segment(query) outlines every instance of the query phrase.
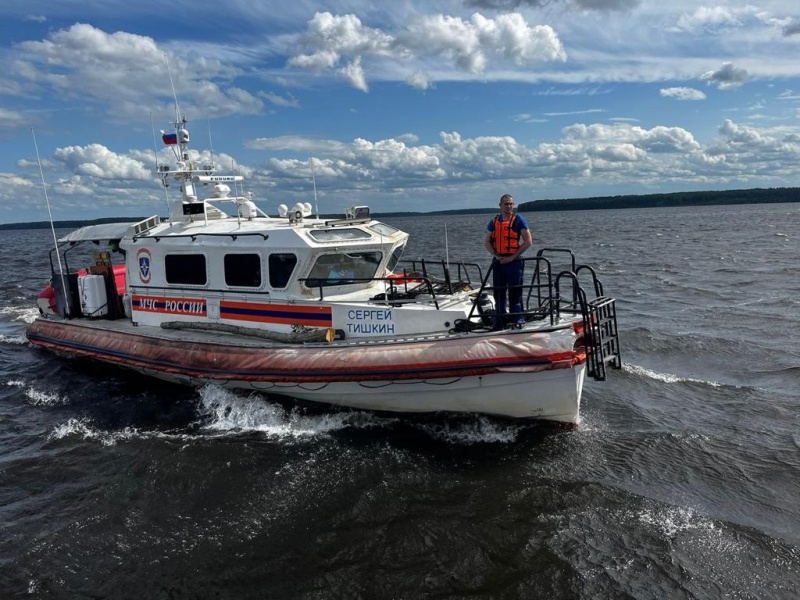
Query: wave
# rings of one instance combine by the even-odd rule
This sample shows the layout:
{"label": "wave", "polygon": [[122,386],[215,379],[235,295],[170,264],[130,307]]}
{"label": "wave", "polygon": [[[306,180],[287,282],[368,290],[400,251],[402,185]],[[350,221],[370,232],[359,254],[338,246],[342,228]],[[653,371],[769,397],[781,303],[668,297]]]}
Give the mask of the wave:
{"label": "wave", "polygon": [[202,427],[206,430],[229,433],[258,432],[277,439],[293,439],[314,437],[349,428],[369,428],[383,425],[389,421],[367,413],[353,412],[340,412],[315,415],[304,415],[297,409],[286,410],[281,405],[269,402],[257,395],[242,397],[230,391],[214,385],[207,385],[200,389],[200,414],[209,421]]}
{"label": "wave", "polygon": [[[454,446],[470,446],[478,444],[512,444],[523,431],[536,428],[534,424],[508,422],[483,415],[385,416],[365,411],[344,410],[304,412],[302,407],[287,407],[258,394],[242,396],[213,384],[200,388],[197,411],[201,420],[172,430],[154,430],[131,426],[116,428],[104,427],[91,417],[73,417],[55,427],[48,437],[48,442],[74,437],[108,446],[127,441],[156,439],[177,440],[183,442],[204,440],[257,433],[273,441],[292,444],[318,441],[338,432],[376,431],[381,434],[417,436]],[[25,394],[32,405],[46,407],[70,404],[68,397],[32,388],[25,389]],[[23,389],[27,385],[24,381],[14,380],[6,384]]]}
{"label": "wave", "polygon": [[476,416],[469,422],[447,422],[435,424],[420,424],[418,428],[437,440],[456,445],[468,445],[490,443],[508,444],[514,442],[525,426],[496,422],[485,416]]}
{"label": "wave", "polygon": [[620,334],[621,339],[628,354],[644,354],[650,356],[693,356],[702,357],[707,362],[732,359],[741,360],[741,356],[746,356],[758,351],[764,354],[775,350],[769,347],[771,340],[765,336],[756,340],[756,334],[764,331],[763,325],[754,326],[752,339],[746,339],[743,335],[751,332],[746,323],[733,332],[738,336],[735,337],[728,332],[715,334],[716,329],[704,331],[687,327],[681,330],[668,331],[642,326],[622,330]]}
{"label": "wave", "polygon": [[185,433],[168,433],[156,431],[143,431],[133,427],[127,427],[119,430],[109,431],[95,427],[89,419],[81,418],[70,418],[67,422],[56,426],[47,438],[47,442],[60,440],[71,437],[77,437],[87,440],[97,441],[104,446],[113,446],[120,442],[136,439],[175,439],[186,441],[196,439],[197,436]]}
{"label": "wave", "polygon": [[724,385],[718,382],[691,378],[667,373],[661,373],[639,366],[626,363],[623,363],[623,372],[625,372],[670,384],[675,383],[688,383],[704,385],[717,388]]}
{"label": "wave", "polygon": [[660,506],[651,501],[647,505],[628,514],[628,519],[648,527],[654,528],[663,538],[670,539],[675,538],[678,534],[689,531],[715,532],[718,528],[713,521],[704,515],[700,515],[690,508],[671,506]]}
{"label": "wave", "polygon": [[794,374],[800,372],[800,366],[791,365],[789,366],[785,366],[773,369],[763,369],[751,368],[749,371],[750,373],[760,375],[771,375],[790,374]]}
{"label": "wave", "polygon": [[33,307],[27,306],[23,307],[15,306],[7,306],[0,308],[0,315],[4,316],[8,316],[10,321],[21,321],[27,323],[32,323],[40,314],[38,308],[34,306]]}
{"label": "wave", "polygon": [[629,363],[623,363],[622,371],[633,375],[660,382],[670,384],[686,384],[738,390],[763,391],[763,388],[753,385],[742,385],[731,383],[695,378],[669,373],[664,373],[656,371],[640,366]]}
{"label": "wave", "polygon": [[12,379],[5,383],[6,386],[15,388],[24,389],[24,394],[30,404],[34,406],[52,406],[68,404],[70,400],[65,396],[61,396],[57,393],[38,389],[34,387],[28,387],[28,383],[23,380]]}
{"label": "wave", "polygon": [[200,389],[200,414],[209,421],[202,426],[206,430],[231,434],[258,432],[277,440],[294,440],[314,438],[345,430],[383,429],[388,430],[401,427],[414,429],[435,440],[455,445],[469,445],[485,443],[512,443],[526,426],[497,421],[483,415],[448,417],[430,420],[423,417],[387,417],[364,411],[349,410],[316,414],[304,414],[297,408],[287,409],[258,395],[241,396],[229,390],[213,385],[207,385]]}

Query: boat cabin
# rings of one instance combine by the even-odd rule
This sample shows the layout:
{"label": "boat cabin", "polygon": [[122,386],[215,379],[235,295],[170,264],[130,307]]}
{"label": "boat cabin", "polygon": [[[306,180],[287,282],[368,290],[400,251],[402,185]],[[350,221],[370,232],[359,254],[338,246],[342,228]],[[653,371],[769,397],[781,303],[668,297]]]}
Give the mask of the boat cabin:
{"label": "boat cabin", "polygon": [[[411,280],[417,291],[401,296],[397,289],[398,281],[390,278],[396,270],[409,234],[372,218],[366,206],[350,207],[342,219],[311,218],[308,205],[279,206],[279,217],[257,214],[248,218],[223,216],[209,201],[184,203],[166,222],[155,216],[140,222],[87,226],[59,240],[69,247],[83,241],[109,241],[119,252],[121,264],[111,265],[107,259],[82,272],[73,272],[65,285],[74,287],[72,307],[58,309],[62,315],[95,318],[129,318],[136,325],[161,326],[173,322],[203,321],[233,323],[244,327],[288,332],[303,328],[334,328],[341,337],[365,337],[449,330],[457,319],[463,319],[473,305],[466,285],[439,296],[428,277]],[[87,286],[94,281],[97,287],[96,298],[87,300]],[[408,281],[402,281],[403,288],[408,291]],[[116,275],[116,286],[109,282]]]}

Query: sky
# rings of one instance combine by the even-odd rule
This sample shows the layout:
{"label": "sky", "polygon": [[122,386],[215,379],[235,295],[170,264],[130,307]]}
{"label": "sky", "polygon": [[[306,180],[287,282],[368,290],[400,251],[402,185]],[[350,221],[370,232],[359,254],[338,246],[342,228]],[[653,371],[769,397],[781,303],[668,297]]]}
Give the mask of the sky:
{"label": "sky", "polygon": [[676,0],[399,0],[388,2],[353,0],[190,1],[40,0],[2,3],[0,14],[0,223],[48,220],[48,203],[54,220],[165,215],[168,197],[153,171],[170,156],[158,132],[174,130],[176,103],[192,137],[192,160],[215,161],[223,174],[241,174],[260,209],[275,216],[278,205],[311,202],[321,213],[336,213],[353,204],[368,204],[374,212],[417,211],[496,207],[502,194],[511,193],[518,203],[534,200],[730,189],[800,186],[800,1]]}

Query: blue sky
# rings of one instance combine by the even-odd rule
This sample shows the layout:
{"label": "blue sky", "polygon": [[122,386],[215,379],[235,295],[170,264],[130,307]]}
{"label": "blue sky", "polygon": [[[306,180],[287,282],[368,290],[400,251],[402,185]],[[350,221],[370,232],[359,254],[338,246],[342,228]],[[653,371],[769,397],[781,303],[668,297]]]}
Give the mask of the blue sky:
{"label": "blue sky", "polygon": [[168,62],[181,111],[189,121],[196,161],[213,157],[223,170],[242,174],[261,209],[275,215],[278,204],[313,200],[312,162],[321,213],[336,212],[356,202],[383,211],[494,207],[502,193],[511,192],[517,201],[662,192],[800,185],[800,4],[795,0],[738,1],[654,0],[397,0],[388,4],[354,0],[209,3],[205,0],[152,2],[38,0],[34,3],[3,3],[0,87],[0,223],[46,220],[47,212],[34,135],[54,219],[164,214],[164,192],[153,175],[156,150],[163,161],[168,149],[153,140],[153,130],[169,129],[175,113]]}

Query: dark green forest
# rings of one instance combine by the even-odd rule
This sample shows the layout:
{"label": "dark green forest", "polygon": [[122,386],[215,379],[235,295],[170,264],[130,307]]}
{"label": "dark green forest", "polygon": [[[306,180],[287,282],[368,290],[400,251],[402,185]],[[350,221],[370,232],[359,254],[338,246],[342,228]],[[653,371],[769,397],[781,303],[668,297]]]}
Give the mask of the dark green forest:
{"label": "dark green forest", "polygon": [[717,205],[745,204],[800,202],[800,188],[774,188],[770,189],[751,189],[722,191],[684,192],[661,194],[635,195],[556,200],[543,200],[522,203],[519,207],[519,211],[544,211],[641,208],[646,207],[671,207]]}

